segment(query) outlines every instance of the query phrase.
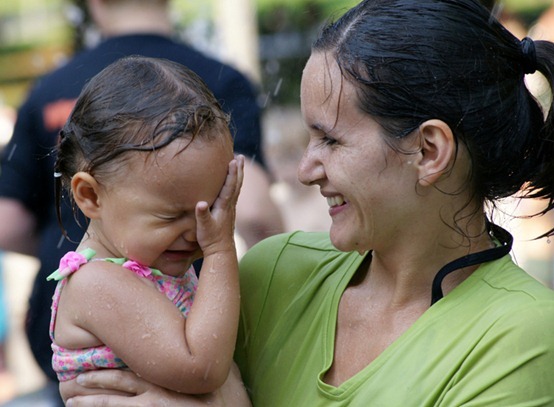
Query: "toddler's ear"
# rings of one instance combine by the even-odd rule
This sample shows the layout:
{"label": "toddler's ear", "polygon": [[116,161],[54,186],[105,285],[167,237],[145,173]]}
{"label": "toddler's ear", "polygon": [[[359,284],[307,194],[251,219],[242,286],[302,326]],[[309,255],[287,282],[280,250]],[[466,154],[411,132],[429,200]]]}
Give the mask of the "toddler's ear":
{"label": "toddler's ear", "polygon": [[93,176],[85,172],[78,172],[72,177],[71,186],[74,200],[85,216],[91,219],[99,218],[100,208],[98,196],[99,185]]}

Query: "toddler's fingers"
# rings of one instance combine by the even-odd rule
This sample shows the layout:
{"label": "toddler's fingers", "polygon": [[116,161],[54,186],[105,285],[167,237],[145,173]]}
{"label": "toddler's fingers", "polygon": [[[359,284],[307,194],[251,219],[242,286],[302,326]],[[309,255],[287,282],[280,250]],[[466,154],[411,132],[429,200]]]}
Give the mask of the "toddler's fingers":
{"label": "toddler's fingers", "polygon": [[243,183],[244,175],[244,166],[245,158],[243,155],[239,155],[236,157],[237,167],[237,178],[235,191],[234,198],[235,202],[237,200]]}
{"label": "toddler's fingers", "polygon": [[244,156],[239,155],[229,163],[227,176],[225,182],[213,207],[216,208],[224,208],[236,204],[242,183],[243,180]]}
{"label": "toddler's fingers", "polygon": [[242,155],[237,155],[234,160],[231,161],[229,165],[229,175],[228,177],[230,180],[229,184],[230,188],[230,195],[227,202],[235,203],[238,199],[239,194],[241,189],[244,177],[244,163],[245,157]]}
{"label": "toddler's fingers", "polygon": [[198,221],[202,221],[207,219],[208,218],[210,213],[210,209],[208,203],[205,201],[199,201],[196,205],[195,212],[196,218]]}

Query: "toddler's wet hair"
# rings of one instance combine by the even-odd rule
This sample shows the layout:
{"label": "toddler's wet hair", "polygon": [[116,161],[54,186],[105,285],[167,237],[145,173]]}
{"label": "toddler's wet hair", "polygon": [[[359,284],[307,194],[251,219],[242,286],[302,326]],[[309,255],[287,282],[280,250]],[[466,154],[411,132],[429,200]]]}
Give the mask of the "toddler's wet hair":
{"label": "toddler's wet hair", "polygon": [[108,174],[124,160],[128,151],[140,151],[151,152],[162,148],[178,138],[188,140],[187,146],[195,137],[231,137],[228,128],[229,118],[203,80],[194,72],[182,65],[168,60],[135,56],[130,56],[114,62],[91,79],[83,89],[69,118],[61,131],[56,152],[57,157],[55,166],[56,180],[56,196],[59,219],[61,194],[63,189],[69,189],[72,176],[79,171],[84,171],[96,176]]}

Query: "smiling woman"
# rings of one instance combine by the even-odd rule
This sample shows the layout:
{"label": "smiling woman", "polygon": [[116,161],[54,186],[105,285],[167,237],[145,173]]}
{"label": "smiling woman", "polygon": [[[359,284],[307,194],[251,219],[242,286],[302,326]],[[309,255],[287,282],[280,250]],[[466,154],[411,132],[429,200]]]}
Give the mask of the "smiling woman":
{"label": "smiling woman", "polygon": [[331,235],[298,233],[268,239],[252,249],[241,261],[242,316],[236,358],[254,405],[366,406],[379,405],[449,406],[471,404],[502,406],[531,402],[546,406],[554,403],[550,380],[554,358],[553,336],[542,334],[554,328],[554,293],[519,269],[509,257],[512,239],[509,233],[493,224],[484,211],[485,204],[522,191],[524,196],[546,198],[545,212],[552,210],[554,197],[552,111],[546,113],[547,120],[525,86],[524,75],[535,71],[552,72],[554,44],[545,42],[519,41],[490,16],[477,1],[395,1],[365,0],[325,29],[314,45],[303,74],[301,94],[303,116],[310,132],[310,141],[299,167],[299,178],[304,184],[317,186],[330,205]]}
{"label": "smiling woman", "polygon": [[[379,234],[387,228],[395,229],[409,220],[411,224],[419,208],[404,191],[413,188],[417,181],[416,173],[409,170],[410,166],[407,162],[414,159],[415,154],[399,155],[389,148],[383,135],[383,129],[376,121],[357,108],[356,88],[352,84],[342,81],[339,65],[325,53],[319,53],[312,56],[306,65],[301,94],[303,115],[312,135],[299,168],[299,180],[307,185],[317,185],[329,204],[332,221],[330,234],[333,245],[339,250],[364,252],[373,245],[386,242]],[[329,93],[329,89],[337,90]]]}

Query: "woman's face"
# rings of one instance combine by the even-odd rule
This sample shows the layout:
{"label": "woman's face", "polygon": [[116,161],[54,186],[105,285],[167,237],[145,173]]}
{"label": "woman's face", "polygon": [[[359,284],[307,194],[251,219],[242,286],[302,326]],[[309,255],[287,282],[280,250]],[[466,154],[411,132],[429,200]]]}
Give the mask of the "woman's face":
{"label": "woman's face", "polygon": [[410,156],[394,152],[385,141],[382,127],[368,115],[359,109],[356,88],[342,77],[339,67],[331,55],[319,51],[311,56],[304,70],[301,87],[301,105],[303,117],[310,134],[310,141],[299,166],[298,176],[301,182],[307,185],[319,185],[321,193],[327,200],[332,221],[330,233],[332,243],[340,250],[362,252],[393,243],[395,238],[410,220],[409,201],[415,193],[417,176],[410,161]]}

